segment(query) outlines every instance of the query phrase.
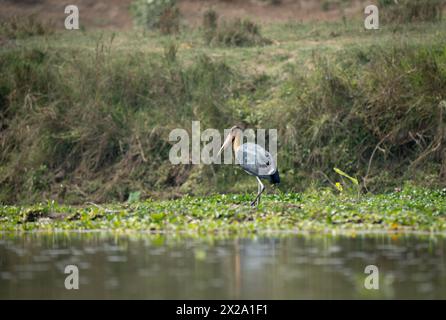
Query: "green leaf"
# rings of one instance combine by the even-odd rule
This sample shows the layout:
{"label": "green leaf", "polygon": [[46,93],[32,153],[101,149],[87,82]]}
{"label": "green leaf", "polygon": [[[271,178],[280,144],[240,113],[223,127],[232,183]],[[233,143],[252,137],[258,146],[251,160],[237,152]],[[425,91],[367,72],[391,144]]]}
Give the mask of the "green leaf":
{"label": "green leaf", "polygon": [[340,174],[340,175],[345,177],[352,181],[355,185],[358,185],[359,183],[357,179],[352,177],[346,173],[341,170],[337,168],[332,169],[337,173]]}
{"label": "green leaf", "polygon": [[138,202],[140,199],[141,192],[139,191],[135,191],[137,192],[131,192],[129,195],[127,202],[130,203]]}

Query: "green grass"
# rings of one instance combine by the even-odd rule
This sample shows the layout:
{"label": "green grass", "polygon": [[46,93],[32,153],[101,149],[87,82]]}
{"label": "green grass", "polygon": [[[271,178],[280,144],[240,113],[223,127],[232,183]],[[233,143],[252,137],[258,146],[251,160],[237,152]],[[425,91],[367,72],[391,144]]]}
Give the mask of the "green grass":
{"label": "green grass", "polygon": [[215,193],[239,193],[255,189],[255,180],[230,166],[172,166],[168,160],[168,134],[172,128],[190,129],[191,121],[201,120],[203,128],[225,129],[239,123],[251,128],[277,128],[279,135],[279,165],[283,183],[282,192],[302,192],[309,187],[322,188],[332,185],[338,178],[332,169],[337,167],[359,180],[362,192],[384,193],[409,181],[432,188],[443,188],[446,174],[444,133],[446,89],[446,22],[390,25],[384,24],[379,31],[365,31],[361,19],[342,22],[318,23],[284,23],[261,26],[262,35],[273,42],[269,45],[243,47],[207,46],[201,29],[186,29],[174,36],[163,36],[154,31],[110,32],[88,31],[60,32],[24,37],[10,37],[0,49],[0,204],[27,204],[53,200],[73,204],[125,201],[135,192],[140,192],[141,198],[157,199],[174,195],[211,195]]}
{"label": "green grass", "polygon": [[233,194],[198,197],[187,196],[173,200],[148,200],[141,202],[103,205],[67,206],[52,202],[30,206],[0,206],[0,230],[5,231],[58,230],[113,230],[117,232],[136,230],[157,233],[167,233],[192,236],[202,236],[209,235],[222,236],[296,232],[335,233],[354,235],[358,232],[387,231],[392,232],[446,232],[446,190],[435,191],[406,185],[402,190],[386,194],[360,196],[347,193],[337,193],[330,189],[302,193],[272,194],[264,196],[261,204],[257,209],[249,206],[253,194],[238,195]]}

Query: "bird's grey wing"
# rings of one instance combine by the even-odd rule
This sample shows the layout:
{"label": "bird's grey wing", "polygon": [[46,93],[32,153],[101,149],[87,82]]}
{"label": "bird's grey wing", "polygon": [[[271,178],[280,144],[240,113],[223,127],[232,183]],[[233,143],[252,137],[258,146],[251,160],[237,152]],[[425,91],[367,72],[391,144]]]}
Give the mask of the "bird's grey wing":
{"label": "bird's grey wing", "polygon": [[270,176],[276,172],[277,168],[272,155],[259,145],[252,143],[248,143],[241,145],[236,154],[236,158],[238,162],[244,170],[251,174],[258,176]]}

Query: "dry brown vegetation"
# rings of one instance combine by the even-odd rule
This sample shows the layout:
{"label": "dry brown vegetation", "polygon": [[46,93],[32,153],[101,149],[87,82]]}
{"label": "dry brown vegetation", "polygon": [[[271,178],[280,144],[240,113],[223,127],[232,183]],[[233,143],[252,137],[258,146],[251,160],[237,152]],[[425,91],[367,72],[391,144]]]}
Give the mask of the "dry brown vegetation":
{"label": "dry brown vegetation", "polygon": [[[340,18],[342,14],[355,15],[361,11],[361,1],[350,1],[342,12],[338,1],[322,0],[283,0],[278,4],[274,5],[270,1],[240,0],[179,0],[178,4],[183,20],[188,24],[194,26],[200,25],[203,14],[206,10],[212,8],[220,13],[224,18],[247,18],[262,22],[324,20],[335,20]],[[133,0],[79,0],[75,2],[79,8],[81,15],[81,23],[84,28],[102,28],[127,29],[132,27],[132,17],[128,9]],[[1,2],[0,20],[8,18],[15,15],[23,17],[33,14],[43,20],[53,20],[58,27],[62,27],[65,16],[64,11],[65,4],[57,0],[6,0]]]}

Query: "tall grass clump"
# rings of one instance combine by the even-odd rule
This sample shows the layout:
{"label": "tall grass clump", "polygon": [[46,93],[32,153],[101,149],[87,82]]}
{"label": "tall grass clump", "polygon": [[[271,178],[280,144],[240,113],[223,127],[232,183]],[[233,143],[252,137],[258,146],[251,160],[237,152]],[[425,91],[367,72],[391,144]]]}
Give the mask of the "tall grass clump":
{"label": "tall grass clump", "polygon": [[31,15],[23,17],[14,16],[10,18],[0,21],[0,35],[8,39],[21,39],[36,36],[50,35],[54,33],[55,29],[54,24],[50,22],[45,22],[40,20],[34,15]]}
{"label": "tall grass clump", "polygon": [[442,11],[446,4],[445,0],[401,0],[397,1],[391,0],[379,0],[379,6],[382,8],[381,13],[382,21],[396,23],[427,22],[439,22],[442,18]]}
{"label": "tall grass clump", "polygon": [[163,54],[143,55],[139,53],[122,55],[112,53],[106,45],[98,45],[96,52],[87,52],[81,55],[60,50],[16,48],[0,55],[0,117],[1,121],[0,136],[0,202],[32,201],[43,198],[56,198],[62,201],[75,202],[88,198],[97,201],[126,200],[133,191],[166,190],[180,186],[188,180],[192,171],[190,166],[174,166],[167,160],[172,143],[167,139],[172,128],[185,128],[190,131],[192,120],[201,119],[204,126],[223,129],[227,124],[236,122],[226,104],[226,100],[248,90],[249,86],[242,85],[244,80],[224,63],[214,61],[206,56],[199,56],[190,64],[184,65],[176,59],[177,45],[171,44],[166,47]]}
{"label": "tall grass clump", "polygon": [[284,149],[282,159],[285,166],[310,175],[314,178],[330,180],[329,168],[339,167],[362,178],[364,187],[374,190],[387,186],[398,185],[402,179],[417,179],[427,183],[440,182],[445,173],[446,163],[444,159],[446,138],[444,129],[446,122],[444,106],[446,97],[446,57],[443,45],[439,45],[433,48],[422,48],[415,46],[402,46],[391,48],[377,48],[369,51],[357,50],[346,52],[334,59],[315,57],[314,64],[316,68],[314,72],[306,73],[296,66],[290,74],[289,82],[285,85],[287,89],[285,114],[280,113],[275,121],[279,122],[281,118],[290,119],[286,129],[282,129],[281,137]]}
{"label": "tall grass clump", "polygon": [[219,17],[216,11],[212,10],[205,11],[203,18],[203,30],[205,43],[209,45],[236,47],[258,46],[271,44],[271,40],[267,39],[261,34],[259,25],[247,19],[235,19],[228,21],[219,22]]}
{"label": "tall grass clump", "polygon": [[341,9],[346,6],[351,4],[352,1],[350,0],[322,0],[321,3],[321,8],[323,11],[327,11],[335,9]]}
{"label": "tall grass clump", "polygon": [[261,1],[266,3],[270,5],[278,6],[282,4],[282,0],[261,0]]}
{"label": "tall grass clump", "polygon": [[180,25],[180,11],[176,4],[176,0],[133,0],[131,6],[131,10],[136,24],[150,30],[151,29],[160,30],[164,34],[178,33]]}

